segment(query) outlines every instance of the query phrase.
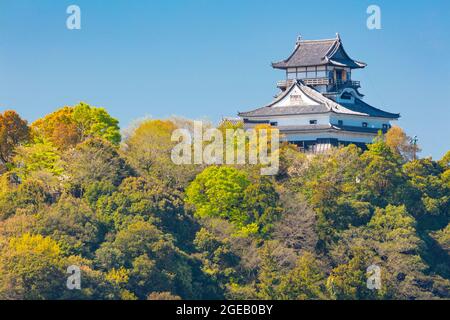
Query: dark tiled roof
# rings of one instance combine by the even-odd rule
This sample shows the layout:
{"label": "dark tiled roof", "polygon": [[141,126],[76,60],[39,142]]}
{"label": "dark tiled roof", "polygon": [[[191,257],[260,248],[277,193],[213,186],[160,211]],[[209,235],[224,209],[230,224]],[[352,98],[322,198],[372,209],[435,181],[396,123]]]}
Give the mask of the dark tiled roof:
{"label": "dark tiled roof", "polygon": [[338,36],[336,39],[316,40],[304,40],[298,41],[293,53],[285,60],[279,62],[271,63],[274,68],[282,69],[300,67],[324,65],[328,64],[340,66],[346,66],[352,68],[361,68],[365,67],[365,64],[354,60],[348,56],[343,48],[340,38]]}
{"label": "dark tiled roof", "polygon": [[377,108],[373,107],[361,100],[357,98],[355,98],[355,102],[354,104],[348,103],[339,103],[342,105],[346,108],[353,111],[369,115],[369,116],[376,117],[395,119],[398,119],[400,116],[400,114],[393,113],[387,112]]}
{"label": "dark tiled roof", "polygon": [[[375,117],[379,117],[391,119],[396,119],[400,117],[400,114],[389,113],[371,106],[359,99],[355,98],[355,104],[345,103],[338,103],[322,94],[316,90],[310,87],[305,85],[300,80],[295,82],[281,94],[274,99],[269,105],[247,112],[241,112],[237,115],[241,117],[260,117],[286,115],[291,115],[312,114],[332,112],[340,114]],[[274,107],[275,104],[280,101],[292,91],[296,86],[306,95],[318,104],[312,105],[305,105],[278,107]]]}
{"label": "dark tiled roof", "polygon": [[239,116],[245,117],[246,116],[263,116],[286,115],[310,114],[312,114],[329,112],[329,109],[324,105],[313,105],[311,106],[298,106],[278,107],[274,107],[268,106],[257,109],[252,111],[239,113]]}

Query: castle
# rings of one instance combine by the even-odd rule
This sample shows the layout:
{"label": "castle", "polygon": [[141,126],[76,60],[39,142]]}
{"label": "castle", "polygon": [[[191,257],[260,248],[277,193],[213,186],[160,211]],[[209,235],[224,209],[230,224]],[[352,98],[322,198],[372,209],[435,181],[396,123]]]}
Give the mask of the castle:
{"label": "castle", "polygon": [[245,129],[260,124],[268,124],[279,129],[284,139],[299,146],[302,150],[312,152],[320,152],[335,146],[353,144],[365,148],[367,143],[371,143],[380,130],[384,133],[391,127],[391,121],[399,119],[400,115],[381,110],[370,105],[363,101],[364,96],[360,91],[360,82],[352,79],[352,70],[365,68],[367,64],[352,59],[345,51],[339,33],[336,38],[323,40],[303,40],[299,36],[292,54],[286,59],[272,64],[273,68],[285,71],[285,79],[278,82],[277,87],[281,90],[272,102],[262,107],[249,111],[237,113],[244,124]]}

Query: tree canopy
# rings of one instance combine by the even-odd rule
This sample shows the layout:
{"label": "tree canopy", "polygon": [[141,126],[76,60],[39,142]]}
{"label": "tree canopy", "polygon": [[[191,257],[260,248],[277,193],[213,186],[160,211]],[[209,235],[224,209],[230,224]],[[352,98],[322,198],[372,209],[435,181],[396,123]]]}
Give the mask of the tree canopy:
{"label": "tree canopy", "polygon": [[[280,170],[276,176],[261,176],[256,165],[176,165],[171,160],[172,132],[180,127],[192,130],[192,121],[178,118],[139,121],[121,137],[118,122],[104,109],[82,104],[61,108],[28,126],[14,110],[0,114],[0,282],[0,299],[134,299],[147,300],[198,299],[307,299],[450,299],[450,151],[440,160],[417,157],[420,148],[398,126],[378,137],[364,149],[351,145],[312,156],[301,153],[295,145],[282,144],[280,152]],[[70,290],[66,285],[70,266],[78,267],[81,273],[81,290]],[[367,285],[374,269],[380,269],[380,287],[375,289]],[[218,129],[242,128],[232,123],[224,123]]]}

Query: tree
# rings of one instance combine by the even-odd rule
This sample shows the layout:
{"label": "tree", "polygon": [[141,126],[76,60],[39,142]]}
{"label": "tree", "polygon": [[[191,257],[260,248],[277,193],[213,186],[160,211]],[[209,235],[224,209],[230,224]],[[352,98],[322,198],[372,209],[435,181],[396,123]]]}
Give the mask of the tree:
{"label": "tree", "polygon": [[0,273],[3,275],[0,278],[0,299],[58,299],[65,287],[66,279],[64,272],[64,261],[59,246],[53,239],[39,235],[25,234],[17,238],[12,238],[0,247]]}
{"label": "tree", "polygon": [[308,207],[307,203],[295,194],[287,192],[282,194],[281,200],[284,210],[280,219],[275,225],[273,233],[275,238],[283,243],[288,247],[298,251],[307,251],[314,252],[317,244],[318,238],[316,230],[317,224],[316,214],[312,209]]}
{"label": "tree", "polygon": [[54,144],[58,148],[63,150],[74,146],[81,141],[80,133],[73,118],[73,107],[63,107],[41,119],[36,120],[31,126],[35,134],[36,135],[45,138]]}
{"label": "tree", "polygon": [[434,237],[438,242],[443,249],[450,255],[450,224],[448,224],[447,227],[435,233],[434,232]]}
{"label": "tree", "polygon": [[57,150],[50,142],[36,139],[34,143],[17,147],[17,154],[13,157],[14,171],[22,180],[24,180],[34,173],[44,171],[52,175],[57,176],[61,175],[63,172],[61,158]]}
{"label": "tree", "polygon": [[212,217],[220,217],[228,220],[241,227],[252,222],[251,218],[246,214],[245,205],[243,202],[245,190],[251,184],[245,172],[234,168],[222,166],[211,166],[206,169],[196,177],[186,190],[186,203],[195,206],[195,215],[201,218]]}
{"label": "tree", "polygon": [[443,159],[439,160],[439,163],[444,170],[446,170],[450,169],[450,151],[449,151],[441,158]]}
{"label": "tree", "polygon": [[432,296],[422,288],[425,278],[426,266],[420,255],[423,244],[416,232],[416,221],[406,210],[405,206],[394,206],[390,205],[383,209],[378,209],[368,225],[370,232],[370,237],[375,241],[373,244],[375,249],[382,259],[379,263],[383,270],[383,284],[386,297],[397,299],[411,299],[426,298]]}
{"label": "tree", "polygon": [[275,188],[273,180],[265,176],[259,176],[245,189],[243,202],[246,207],[247,214],[256,225],[260,227],[260,232],[263,234],[268,234],[272,231],[274,224],[278,219],[282,210],[279,206],[279,195]]}
{"label": "tree", "polygon": [[392,126],[385,135],[386,145],[390,147],[392,151],[400,155],[406,160],[411,160],[415,159],[417,153],[421,151],[419,147],[415,145],[411,138],[412,137],[407,136],[405,132],[401,128],[397,126]]}
{"label": "tree", "polygon": [[0,221],[19,213],[24,214],[35,214],[53,202],[53,196],[49,187],[39,180],[29,179],[19,185],[13,186],[11,189],[4,193],[0,194]]}
{"label": "tree", "polygon": [[[194,178],[197,173],[201,170],[201,166],[187,165],[189,164],[177,165],[171,160],[171,153],[176,143],[171,140],[172,134],[178,127],[172,120],[147,120],[138,124],[125,139],[123,145],[124,153],[132,166],[139,174],[151,177],[155,177],[158,179],[169,182],[173,187],[183,187]],[[190,126],[185,123],[179,125]]]}
{"label": "tree", "polygon": [[373,298],[372,293],[367,287],[366,281],[367,281],[366,269],[368,265],[367,259],[363,252],[357,250],[356,254],[348,263],[339,265],[332,270],[327,280],[326,286],[329,293],[333,298],[340,300],[350,300],[371,299]]}
{"label": "tree", "polygon": [[443,168],[443,172],[441,175],[441,179],[444,184],[447,188],[448,189],[450,189],[450,152],[449,150],[439,162],[440,166]]}
{"label": "tree", "polygon": [[82,102],[73,107],[73,119],[76,124],[81,137],[81,141],[95,137],[100,137],[116,145],[120,144],[121,138],[119,124],[118,120],[110,116],[107,111],[103,108],[92,107],[85,103]]}
{"label": "tree", "polygon": [[69,182],[76,193],[83,193],[88,186],[96,182],[108,182],[113,185],[118,186],[125,177],[130,174],[130,169],[123,158],[119,154],[116,148],[109,141],[99,138],[91,138],[79,144],[76,148],[69,150],[63,154],[64,168],[69,177]]}
{"label": "tree", "polygon": [[27,142],[30,137],[30,130],[25,120],[21,119],[19,115],[15,111],[9,110],[2,113],[0,113],[0,165],[8,163],[11,159],[14,153],[14,148],[20,144]]}
{"label": "tree", "polygon": [[450,189],[445,185],[445,177],[442,173],[442,168],[438,163],[433,161],[429,158],[422,159],[411,161],[403,165],[403,170],[407,176],[410,196],[404,201],[408,208],[418,220],[422,227],[431,228],[435,230],[440,228],[447,223],[448,215],[448,210]]}
{"label": "tree", "polygon": [[[95,206],[101,214],[103,220],[111,222],[113,227],[119,228],[121,224],[134,217],[138,217],[151,222],[157,226],[162,230],[173,235],[178,245],[183,248],[192,247],[192,241],[196,231],[196,224],[190,216],[184,211],[183,193],[176,189],[171,188],[164,182],[156,180],[147,180],[142,177],[129,177],[124,180],[117,189],[109,194],[108,187],[104,191],[107,195],[95,195],[99,198]],[[86,197],[91,197],[89,188]]]}
{"label": "tree", "polygon": [[153,225],[138,218],[123,225],[123,228],[117,233],[112,241],[104,242],[96,253],[96,259],[99,266],[104,270],[119,269],[124,268],[129,276],[129,280],[126,285],[126,288],[140,299],[146,299],[150,293],[155,291],[164,292],[168,291],[178,295],[184,298],[193,298],[201,292],[194,292],[192,286],[192,269],[188,259],[185,254],[174,245],[170,236],[166,235]]}
{"label": "tree", "polygon": [[31,126],[37,134],[47,139],[60,149],[65,150],[74,146],[79,143],[91,138],[97,137],[105,139],[115,145],[119,145],[121,138],[120,133],[120,129],[118,125],[118,120],[110,116],[105,109],[93,107],[82,102],[72,107],[64,107],[43,118],[36,121]]}
{"label": "tree", "polygon": [[[298,158],[293,162],[288,170],[290,177],[286,185],[289,190],[300,192],[307,203],[316,212],[316,228],[318,239],[318,249],[323,250],[336,240],[339,232],[353,226],[362,225],[369,220],[373,212],[372,204],[361,195],[364,164],[361,158],[361,150],[354,145],[336,149],[331,152],[310,158]],[[289,206],[288,202],[284,199],[283,203]]]}
{"label": "tree", "polygon": [[384,207],[388,204],[399,204],[403,201],[406,184],[406,178],[402,170],[400,156],[392,152],[392,151],[382,139],[382,137],[378,137],[374,142],[368,146],[368,150],[361,156],[364,166],[363,173],[361,179],[361,186],[359,195],[361,199],[379,207]]}
{"label": "tree", "polygon": [[[83,104],[63,108],[35,122],[29,137],[22,136],[9,145],[7,171],[0,174],[0,299],[120,299],[124,300],[221,299],[448,299],[450,295],[449,217],[450,197],[450,152],[437,162],[429,158],[409,160],[405,146],[409,142],[401,130],[392,130],[385,136],[379,135],[365,152],[353,145],[336,148],[325,154],[305,155],[292,145],[284,144],[280,151],[280,173],[272,177],[261,176],[259,165],[208,166],[176,165],[171,161],[172,131],[183,127],[192,133],[193,121],[181,119],[141,121],[128,132],[119,148],[118,124],[106,111]],[[82,290],[66,290],[67,266],[78,266],[82,273]],[[381,288],[373,291],[368,288],[369,267],[375,265],[381,269]],[[27,127],[13,116],[8,116],[15,125],[5,126],[5,116],[1,115],[2,138]],[[223,123],[220,130],[242,128],[242,124]],[[272,130],[271,126],[263,125],[256,128]]]}
{"label": "tree", "polygon": [[323,268],[320,263],[313,254],[309,252],[304,252],[297,261],[295,266],[281,281],[279,290],[283,299],[292,300],[301,300],[324,299],[326,298],[325,282],[325,275],[323,271]]}
{"label": "tree", "polygon": [[[331,273],[328,286],[329,291],[338,299],[371,299],[375,298],[392,299],[429,299],[434,295],[425,288],[432,286],[439,281],[438,277],[433,278],[426,275],[426,266],[420,255],[423,244],[416,232],[415,227],[416,223],[414,218],[407,212],[404,206],[395,207],[391,205],[383,209],[378,208],[368,225],[348,230],[341,234],[339,241],[335,243],[332,251],[333,263],[338,265]],[[381,289],[375,292],[366,289],[366,282],[367,278],[365,274],[368,267],[373,264],[379,267],[381,271]]]}
{"label": "tree", "polygon": [[57,242],[62,252],[66,255],[78,255],[92,258],[95,250],[103,240],[102,226],[99,220],[89,207],[85,201],[67,196],[63,196],[59,201],[44,212],[39,213],[39,219],[35,228],[36,231],[45,236],[49,236]]}
{"label": "tree", "polygon": [[261,263],[257,281],[257,295],[259,299],[268,300],[279,299],[279,287],[281,280],[281,275],[280,264],[279,260],[277,256],[279,245],[279,243],[275,241],[268,241],[264,245],[260,250]]}
{"label": "tree", "polygon": [[174,295],[173,295],[169,292],[154,292],[150,293],[147,299],[150,300],[168,300],[172,301],[177,300],[181,300],[181,297]]}
{"label": "tree", "polygon": [[194,242],[196,249],[201,253],[202,267],[205,273],[210,275],[222,285],[229,282],[230,280],[238,277],[238,269],[240,261],[240,258],[237,252],[233,248],[232,242],[228,239],[222,239],[217,235],[205,228],[202,228],[196,235]]}

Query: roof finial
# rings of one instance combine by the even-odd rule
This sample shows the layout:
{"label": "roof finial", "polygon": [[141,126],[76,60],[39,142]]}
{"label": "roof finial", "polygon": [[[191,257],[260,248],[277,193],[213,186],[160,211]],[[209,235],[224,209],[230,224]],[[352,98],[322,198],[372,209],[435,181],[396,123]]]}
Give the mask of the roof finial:
{"label": "roof finial", "polygon": [[339,33],[336,33],[336,38],[337,40],[341,40],[340,35]]}
{"label": "roof finial", "polygon": [[296,43],[296,45],[299,45],[302,39],[302,36],[300,35],[298,35]]}

